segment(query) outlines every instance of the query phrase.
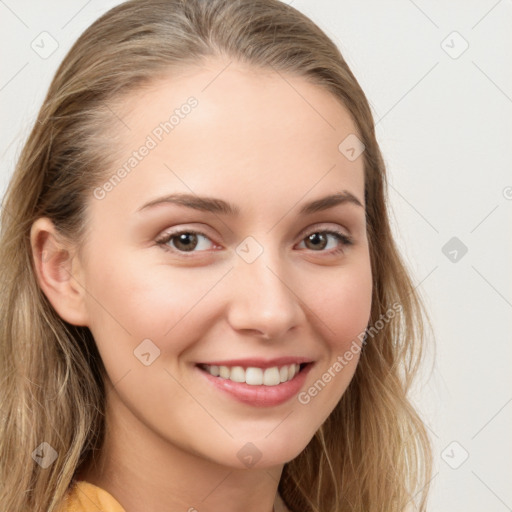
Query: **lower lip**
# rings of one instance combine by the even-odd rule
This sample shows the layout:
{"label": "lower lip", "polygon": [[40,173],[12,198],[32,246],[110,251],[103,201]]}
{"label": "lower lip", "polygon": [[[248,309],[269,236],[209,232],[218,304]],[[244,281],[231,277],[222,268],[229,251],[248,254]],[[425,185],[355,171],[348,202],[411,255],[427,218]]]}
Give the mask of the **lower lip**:
{"label": "lower lip", "polygon": [[257,407],[270,407],[279,405],[293,398],[299,391],[303,385],[307,375],[312,367],[312,363],[308,363],[304,368],[289,381],[274,386],[256,385],[251,385],[244,383],[240,383],[219,377],[215,377],[204,370],[196,367],[199,372],[213,385],[218,389],[230,395],[237,400],[246,404]]}

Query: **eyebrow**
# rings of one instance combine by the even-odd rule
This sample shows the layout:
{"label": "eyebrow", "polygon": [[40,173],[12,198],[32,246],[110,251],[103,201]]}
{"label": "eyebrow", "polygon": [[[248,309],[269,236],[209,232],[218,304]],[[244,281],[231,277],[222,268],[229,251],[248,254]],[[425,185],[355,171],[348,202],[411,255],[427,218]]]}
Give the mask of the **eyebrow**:
{"label": "eyebrow", "polygon": [[[203,196],[198,196],[193,194],[175,193],[154,199],[137,210],[139,212],[161,204],[175,204],[202,211],[231,216],[237,216],[241,213],[239,207],[235,205],[218,198]],[[326,210],[341,204],[352,204],[364,208],[363,204],[357,197],[347,190],[346,190],[314,200],[303,205],[298,213],[301,215],[307,215]]]}

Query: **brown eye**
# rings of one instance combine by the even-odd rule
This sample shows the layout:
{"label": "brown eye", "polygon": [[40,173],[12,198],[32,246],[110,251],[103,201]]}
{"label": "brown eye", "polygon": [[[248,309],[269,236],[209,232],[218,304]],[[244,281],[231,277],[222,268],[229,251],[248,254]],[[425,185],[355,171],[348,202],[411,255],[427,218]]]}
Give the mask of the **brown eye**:
{"label": "brown eye", "polygon": [[200,248],[204,250],[208,249],[208,243],[204,244],[203,240],[210,240],[207,236],[202,233],[191,231],[182,231],[178,232],[166,234],[163,238],[156,241],[157,244],[161,245],[164,250],[169,250],[175,252],[186,252],[184,253],[202,252],[201,250],[197,251],[194,249]]}
{"label": "brown eye", "polygon": [[[352,238],[344,234],[344,233],[332,230],[313,231],[303,239],[307,248],[316,252],[338,253],[343,251],[343,247],[354,244]],[[335,239],[334,247],[330,247],[331,251],[324,251],[329,243],[329,236]]]}
{"label": "brown eye", "polygon": [[323,249],[326,247],[327,243],[327,236],[323,233],[313,233],[306,238],[306,245],[308,248],[319,249]]}
{"label": "brown eye", "polygon": [[189,251],[193,251],[197,246],[198,240],[197,234],[193,233],[181,233],[183,234],[176,235],[171,238],[171,240],[175,240],[173,245],[179,250]]}

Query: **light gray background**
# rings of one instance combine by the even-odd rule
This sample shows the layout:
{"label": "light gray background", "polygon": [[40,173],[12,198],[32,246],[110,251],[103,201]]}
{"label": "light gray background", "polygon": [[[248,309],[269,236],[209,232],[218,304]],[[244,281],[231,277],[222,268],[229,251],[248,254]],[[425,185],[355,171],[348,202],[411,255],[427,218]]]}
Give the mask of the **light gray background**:
{"label": "light gray background", "polygon": [[[512,388],[511,384],[512,242],[511,216],[512,210],[512,4],[511,0],[453,1],[296,0],[289,2],[316,21],[338,45],[369,99],[377,124],[378,137],[388,168],[394,232],[434,323],[437,353],[429,349],[433,372],[427,364],[413,395],[427,423],[434,443],[435,467],[429,511],[512,511]],[[18,155],[57,66],[79,34],[99,16],[120,1],[77,0],[37,2],[26,0],[0,0],[1,73],[0,78],[0,183],[2,196]],[[37,52],[51,51],[52,42],[46,31],[59,45],[53,54],[41,57]],[[461,243],[468,248],[463,255]]]}

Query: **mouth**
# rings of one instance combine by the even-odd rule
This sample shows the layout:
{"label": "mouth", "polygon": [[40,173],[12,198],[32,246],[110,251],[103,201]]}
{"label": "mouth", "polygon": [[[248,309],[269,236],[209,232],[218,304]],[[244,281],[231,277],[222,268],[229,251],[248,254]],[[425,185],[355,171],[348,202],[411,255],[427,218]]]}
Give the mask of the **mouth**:
{"label": "mouth", "polygon": [[233,366],[204,364],[198,365],[202,370],[213,376],[239,383],[245,383],[252,386],[276,386],[283,383],[291,381],[308,363],[292,363],[284,365],[264,368],[253,366],[245,367],[238,365]]}
{"label": "mouth", "polygon": [[266,407],[279,405],[289,400],[299,392],[305,381],[307,375],[315,362],[301,358],[283,358],[274,361],[252,360],[220,361],[216,362],[200,363],[196,365],[197,369],[215,389],[239,401],[253,406]]}

